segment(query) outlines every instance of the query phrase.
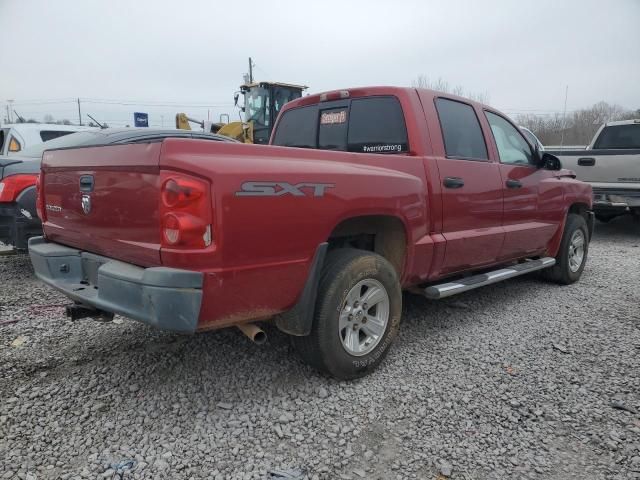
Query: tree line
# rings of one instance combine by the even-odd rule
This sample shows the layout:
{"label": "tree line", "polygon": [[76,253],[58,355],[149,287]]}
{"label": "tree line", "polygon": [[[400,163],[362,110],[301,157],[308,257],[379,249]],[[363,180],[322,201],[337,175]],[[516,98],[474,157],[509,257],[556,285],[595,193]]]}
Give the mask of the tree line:
{"label": "tree line", "polygon": [[[26,119],[20,116],[15,120],[15,123],[40,123],[62,125],[76,125],[68,119],[56,119],[50,114],[46,114],[43,118],[42,123],[33,118]],[[96,127],[100,126],[91,121],[83,125],[92,127]],[[108,128],[108,124],[104,123],[101,125],[105,128]]]}
{"label": "tree line", "polygon": [[[528,114],[522,114],[515,117],[516,123],[531,130],[540,140],[545,145],[564,145],[587,146],[591,141],[593,136],[601,125],[610,121],[634,119],[640,119],[640,109],[632,110],[626,109],[619,105],[601,101],[588,108],[568,112],[566,116],[560,113],[555,113],[550,115]],[[483,104],[489,104],[489,95],[485,93],[466,92],[462,86],[452,86],[445,80],[441,78],[434,80],[424,75],[420,75],[411,83],[414,88],[425,88],[468,98]]]}
{"label": "tree line", "polygon": [[640,109],[635,110],[629,110],[617,105],[601,101],[588,108],[573,111],[565,116],[559,113],[551,115],[539,115],[529,114],[516,116],[516,121],[519,125],[530,129],[540,140],[545,145],[567,145],[584,146],[589,144],[599,127],[606,122],[619,120],[640,119]]}

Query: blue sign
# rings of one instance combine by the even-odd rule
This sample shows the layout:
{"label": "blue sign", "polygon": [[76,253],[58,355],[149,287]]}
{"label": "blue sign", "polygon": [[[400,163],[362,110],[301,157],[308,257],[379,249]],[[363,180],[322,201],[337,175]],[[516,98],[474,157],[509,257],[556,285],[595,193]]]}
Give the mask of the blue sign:
{"label": "blue sign", "polygon": [[148,121],[148,113],[134,112],[134,126],[137,127],[147,127],[149,126]]}

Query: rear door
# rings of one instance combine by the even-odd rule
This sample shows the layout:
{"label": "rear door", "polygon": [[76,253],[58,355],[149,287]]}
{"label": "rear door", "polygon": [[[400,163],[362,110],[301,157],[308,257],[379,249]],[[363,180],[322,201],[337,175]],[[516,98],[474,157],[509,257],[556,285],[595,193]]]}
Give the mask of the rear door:
{"label": "rear door", "polygon": [[504,202],[503,224],[505,237],[500,255],[501,259],[516,258],[543,251],[559,225],[562,210],[561,203],[563,198],[562,187],[554,184],[552,171],[536,167],[532,150],[519,129],[501,115],[485,110],[484,115],[489,124],[498,157],[500,161],[499,166]]}
{"label": "rear door", "polygon": [[490,264],[495,262],[501,249],[504,235],[501,224],[502,218],[502,190],[501,179],[498,164],[490,160],[486,143],[475,109],[469,104],[446,98],[435,98],[435,107],[440,128],[431,129],[436,132],[441,129],[443,143],[432,137],[442,191],[443,213],[442,233],[446,240],[446,248],[444,262],[436,274],[446,274]]}

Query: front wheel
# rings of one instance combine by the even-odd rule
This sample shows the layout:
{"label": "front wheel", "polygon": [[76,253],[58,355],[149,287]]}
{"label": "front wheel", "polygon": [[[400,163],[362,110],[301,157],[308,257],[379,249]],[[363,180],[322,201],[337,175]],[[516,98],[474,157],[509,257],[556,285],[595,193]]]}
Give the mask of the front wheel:
{"label": "front wheel", "polygon": [[401,289],[393,266],[381,256],[370,252],[353,249],[338,249],[329,254],[321,275],[312,330],[308,337],[292,337],[292,343],[303,359],[316,368],[330,374],[339,379],[352,379],[364,376],[374,370],[386,354],[399,329],[402,301]]}
{"label": "front wheel", "polygon": [[586,221],[581,215],[575,214],[569,214],[567,218],[559,251],[556,257],[556,264],[552,267],[543,271],[543,276],[554,282],[567,285],[576,282],[581,276],[585,266],[587,258],[589,243],[589,233]]}

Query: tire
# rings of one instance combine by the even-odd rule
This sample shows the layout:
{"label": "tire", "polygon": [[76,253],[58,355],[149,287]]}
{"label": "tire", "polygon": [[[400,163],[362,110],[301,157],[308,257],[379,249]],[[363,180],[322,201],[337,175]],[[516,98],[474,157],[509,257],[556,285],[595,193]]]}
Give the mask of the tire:
{"label": "tire", "polygon": [[[585,266],[588,254],[589,240],[589,233],[586,221],[581,215],[575,214],[569,214],[567,219],[555,265],[548,269],[542,271],[543,277],[556,283],[567,285],[571,284],[577,281],[581,276]],[[575,257],[574,248],[581,235],[582,241],[582,257]]]}
{"label": "tire", "polygon": [[[302,358],[312,366],[341,380],[355,379],[366,375],[373,371],[386,355],[399,329],[402,306],[402,293],[395,270],[386,259],[374,253],[355,249],[339,249],[329,253],[321,274],[311,334],[304,337],[291,336],[293,345]],[[368,302],[375,301],[374,305],[362,305],[368,298],[367,293],[375,296]]]}

